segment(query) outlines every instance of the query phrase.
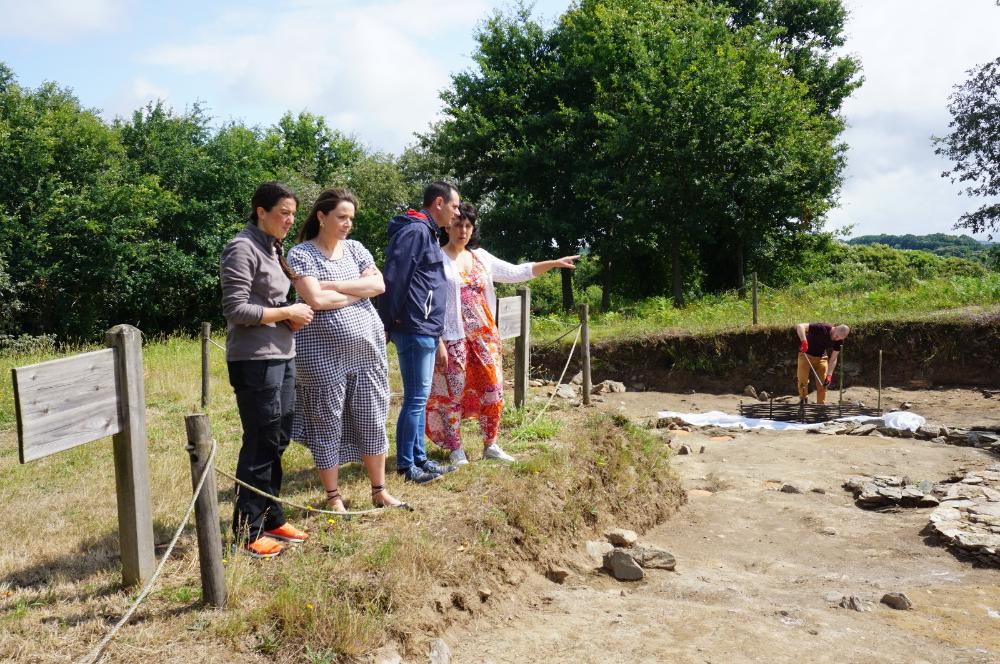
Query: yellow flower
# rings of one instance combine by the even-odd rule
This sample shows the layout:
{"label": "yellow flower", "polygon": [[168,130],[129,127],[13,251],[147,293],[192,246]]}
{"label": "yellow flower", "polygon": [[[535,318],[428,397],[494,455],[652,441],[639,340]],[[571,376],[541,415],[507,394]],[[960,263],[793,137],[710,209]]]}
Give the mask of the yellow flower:
{"label": "yellow flower", "polygon": [[313,604],[307,602],[306,607],[309,610],[313,610],[314,608]]}

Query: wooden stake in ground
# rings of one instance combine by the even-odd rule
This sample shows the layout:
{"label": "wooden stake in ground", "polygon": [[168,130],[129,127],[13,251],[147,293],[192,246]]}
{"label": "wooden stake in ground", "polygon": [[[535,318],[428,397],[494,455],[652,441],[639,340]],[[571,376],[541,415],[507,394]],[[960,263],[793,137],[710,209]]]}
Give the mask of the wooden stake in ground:
{"label": "wooden stake in ground", "polygon": [[195,515],[201,577],[204,601],[207,605],[219,608],[224,607],[226,597],[222,559],[223,551],[219,525],[217,492],[213,466],[208,463],[212,448],[212,438],[208,416],[204,414],[195,414],[184,417],[188,443],[185,449],[189,452],[193,488],[197,488],[200,478],[207,473],[202,489],[195,502]]}
{"label": "wooden stake in ground", "polygon": [[116,350],[116,376],[119,392],[119,410],[123,429],[114,435],[113,442],[116,490],[123,571],[123,582],[126,586],[143,583],[150,578],[156,567],[151,509],[145,416],[144,385],[141,332],[137,328],[127,325],[117,325],[105,334],[106,345]]}
{"label": "wooden stake in ground", "polygon": [[515,397],[514,401],[515,407],[521,408],[525,407],[530,368],[530,317],[531,293],[528,287],[518,289],[518,294],[520,298],[520,332],[515,341]]}
{"label": "wooden stake in ground", "polygon": [[581,342],[582,372],[583,378],[582,389],[583,405],[590,405],[591,401],[591,391],[592,387],[589,336],[589,305],[585,303],[578,306],[581,328]]}
{"label": "wooden stake in ground", "polygon": [[844,378],[844,361],[843,342],[841,348],[839,355],[839,361],[838,365],[839,371],[839,407],[842,412],[843,408],[843,400]]}
{"label": "wooden stake in ground", "polygon": [[201,324],[201,369],[202,373],[201,388],[201,408],[207,408],[209,402],[210,380],[210,369],[209,356],[210,350],[209,345],[211,337],[211,325],[208,321]]}
{"label": "wooden stake in ground", "polygon": [[881,415],[881,403],[882,381],[883,353],[882,349],[879,350],[878,371],[878,392],[877,409]]}

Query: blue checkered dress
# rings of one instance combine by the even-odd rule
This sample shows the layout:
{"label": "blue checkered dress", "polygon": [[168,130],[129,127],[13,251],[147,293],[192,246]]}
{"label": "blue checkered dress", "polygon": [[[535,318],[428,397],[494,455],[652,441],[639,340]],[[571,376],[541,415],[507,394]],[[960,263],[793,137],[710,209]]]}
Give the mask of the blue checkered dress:
{"label": "blue checkered dress", "polygon": [[[296,350],[296,404],[292,438],[310,448],[317,467],[322,470],[361,460],[361,455],[379,455],[387,453],[388,443],[386,429],[389,395],[385,338],[383,326],[370,299],[364,299],[340,309],[316,312],[313,321],[295,334]],[[307,241],[291,249],[287,258],[291,268],[300,274],[314,277],[320,281],[354,280],[360,277],[362,271],[375,264],[371,253],[358,241],[345,240],[343,258],[329,259],[311,242]]]}

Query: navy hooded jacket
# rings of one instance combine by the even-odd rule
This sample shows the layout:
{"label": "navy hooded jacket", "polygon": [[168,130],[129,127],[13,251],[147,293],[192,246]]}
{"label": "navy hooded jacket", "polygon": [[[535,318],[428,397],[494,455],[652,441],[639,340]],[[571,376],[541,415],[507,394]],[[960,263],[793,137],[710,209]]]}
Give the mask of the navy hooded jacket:
{"label": "navy hooded jacket", "polygon": [[439,244],[436,224],[425,211],[410,210],[390,220],[388,228],[388,243],[383,274],[386,290],[378,299],[378,312],[386,331],[440,337],[443,333],[448,286],[444,271],[443,254]]}

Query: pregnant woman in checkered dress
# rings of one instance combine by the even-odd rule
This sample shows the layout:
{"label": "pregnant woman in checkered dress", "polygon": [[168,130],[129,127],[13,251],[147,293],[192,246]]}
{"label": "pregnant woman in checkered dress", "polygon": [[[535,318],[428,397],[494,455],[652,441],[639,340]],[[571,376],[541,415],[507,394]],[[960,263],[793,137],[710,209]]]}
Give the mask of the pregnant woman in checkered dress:
{"label": "pregnant woman in checkered dress", "polygon": [[297,238],[299,244],[289,251],[288,262],[302,278],[293,283],[300,297],[316,311],[312,323],[296,332],[296,407],[292,438],[310,448],[325,488],[331,510],[345,511],[338,487],[338,470],[342,463],[362,461],[372,486],[372,502],[378,507],[403,505],[385,490],[385,460],[388,447],[386,428],[389,394],[385,338],[381,322],[370,299],[384,291],[384,281],[369,251],[357,241],[347,240],[358,204],[353,194],[346,189],[334,188],[321,193]]}

